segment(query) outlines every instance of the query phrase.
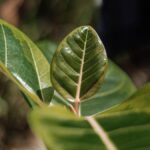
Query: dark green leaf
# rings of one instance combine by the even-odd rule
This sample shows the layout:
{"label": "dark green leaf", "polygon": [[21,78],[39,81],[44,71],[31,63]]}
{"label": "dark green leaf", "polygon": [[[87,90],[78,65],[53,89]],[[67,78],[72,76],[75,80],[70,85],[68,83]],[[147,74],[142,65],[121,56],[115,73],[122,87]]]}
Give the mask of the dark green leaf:
{"label": "dark green leaf", "polygon": [[[96,113],[105,111],[105,110],[115,106],[119,104],[123,101],[125,100],[133,94],[136,90],[135,86],[126,74],[125,72],[124,72],[111,61],[110,60],[108,66],[108,70],[106,73],[106,77],[103,84],[102,85],[99,89],[97,93],[92,97],[83,101],[81,104],[81,114],[84,116],[92,115]],[[55,94],[52,101],[53,103],[57,102],[58,103],[62,103],[68,105],[70,104],[66,104],[64,99],[60,96],[57,94]]]}
{"label": "dark green leaf", "polygon": [[53,58],[51,65],[51,80],[54,87],[58,93],[59,93],[67,100],[74,102],[78,100],[83,100],[91,96],[96,92],[103,81],[104,76],[107,64],[107,58],[105,50],[103,45],[96,32],[89,26],[83,26],[78,28],[73,31],[68,35],[66,37],[60,44]]}
{"label": "dark green leaf", "polygon": [[[136,90],[135,86],[134,85],[130,79],[126,74],[125,72],[124,72],[111,61],[109,61],[108,70],[106,73],[106,76],[104,82],[96,94],[92,97],[88,99],[87,99],[81,103],[81,114],[85,116],[88,115],[92,115],[96,113],[101,112],[114,106],[119,104],[133,94]],[[49,56],[50,63],[54,52],[54,49],[52,48],[54,44],[51,42],[47,42],[41,42],[41,49],[45,50],[44,54],[45,56]],[[63,104],[69,106],[69,103],[60,96],[55,92],[52,103]]]}

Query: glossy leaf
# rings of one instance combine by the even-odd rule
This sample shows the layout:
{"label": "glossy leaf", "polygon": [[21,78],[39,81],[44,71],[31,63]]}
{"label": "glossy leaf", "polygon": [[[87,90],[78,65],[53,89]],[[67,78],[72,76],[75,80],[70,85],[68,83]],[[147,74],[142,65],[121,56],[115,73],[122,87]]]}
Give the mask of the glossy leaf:
{"label": "glossy leaf", "polygon": [[[102,114],[97,114],[95,117],[97,121],[104,129],[105,133],[109,136],[110,140],[114,143],[118,150],[148,150],[150,147],[150,141],[149,143],[150,135],[150,93],[149,95],[150,88],[150,84],[141,89],[135,93],[131,98],[127,100],[119,106],[114,108],[113,109]],[[103,137],[99,138],[95,133],[91,127],[88,122],[86,122],[84,118],[80,118],[75,116],[70,112],[65,110],[64,108],[59,108],[53,107],[50,109],[38,109],[33,111],[30,116],[29,119],[30,124],[33,130],[38,136],[42,138],[48,150],[81,150],[85,150],[83,149],[90,150],[92,149],[97,150],[106,150],[106,146],[102,142]]]}
{"label": "glossy leaf", "polygon": [[[136,90],[136,88],[133,83],[130,79],[125,72],[124,72],[111,61],[109,61],[108,68],[107,70],[105,79],[102,85],[99,89],[97,93],[92,97],[81,102],[81,114],[84,116],[92,115],[98,113],[98,112],[102,112],[115,106],[118,105],[132,95]],[[69,106],[69,104],[64,102],[66,101],[60,96],[56,93],[55,93],[52,100],[52,103],[61,103]]]}
{"label": "glossy leaf", "polygon": [[[106,72],[106,76],[104,81],[96,94],[92,97],[88,99],[85,99],[85,101],[82,101],[81,106],[81,114],[85,116],[90,115],[92,115],[99,112],[103,112],[105,110],[115,106],[119,104],[123,101],[129,97],[136,91],[136,87],[135,86],[126,73],[122,70],[116,65],[111,61],[109,60],[108,68]],[[41,49],[45,50],[44,55],[46,56],[44,57],[49,56],[49,61],[51,62],[52,57],[54,53],[54,44],[51,42],[45,41],[47,42],[40,42],[39,44]],[[69,106],[71,104],[63,98],[55,91],[52,101],[53,104],[61,104]]]}
{"label": "glossy leaf", "polygon": [[74,102],[78,99],[83,100],[93,95],[97,90],[101,84],[103,80],[107,64],[107,58],[105,50],[103,45],[97,34],[92,27],[88,26],[83,26],[78,28],[73,31],[68,35],[66,37],[60,44],[53,58],[51,65],[51,80],[54,87],[58,93],[59,93],[67,100]]}
{"label": "glossy leaf", "polygon": [[[57,47],[57,44],[56,43],[49,40],[45,40],[37,42],[38,47],[39,47],[45,57],[46,57],[48,62],[51,63],[52,61],[52,59]],[[70,105],[69,101],[67,101],[64,99],[55,91],[53,97],[52,96],[52,101],[51,103],[55,105],[61,105],[59,104],[64,105],[71,107],[70,106]]]}
{"label": "glossy leaf", "polygon": [[137,92],[136,92],[128,99],[124,101],[121,105],[119,105],[114,108],[110,110],[110,112],[118,110],[116,111],[126,111],[134,109],[137,111],[140,111],[141,109],[145,111],[149,111],[150,109],[150,91],[149,93],[150,89],[150,83],[147,84],[143,86],[145,87],[140,88]]}
{"label": "glossy leaf", "polygon": [[45,102],[49,101],[50,103],[50,98],[48,94],[49,94],[51,85],[49,75],[49,68],[50,70],[49,64],[45,57],[43,55],[39,48],[25,35],[17,29],[14,27],[1,20],[0,21],[0,68],[3,73],[10,79],[17,84],[20,89],[24,93],[38,104],[43,105],[41,101]]}
{"label": "glossy leaf", "polygon": [[120,104],[123,101],[130,97],[136,90],[136,88],[132,81],[130,79],[125,72],[124,72],[111,61],[109,61],[108,70],[106,73],[106,76],[104,82],[101,87],[96,94],[92,97],[88,99],[87,99],[81,103],[81,114],[85,116],[90,115],[92,115],[96,113],[104,111],[113,107]]}

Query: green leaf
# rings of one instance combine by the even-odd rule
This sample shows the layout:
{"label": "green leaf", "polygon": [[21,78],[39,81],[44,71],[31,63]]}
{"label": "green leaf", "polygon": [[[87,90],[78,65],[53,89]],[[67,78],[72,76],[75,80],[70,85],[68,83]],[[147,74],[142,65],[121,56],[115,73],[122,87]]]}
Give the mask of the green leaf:
{"label": "green leaf", "polygon": [[94,95],[103,81],[104,76],[107,64],[107,58],[105,50],[103,45],[97,34],[92,27],[88,26],[83,26],[78,28],[73,31],[68,35],[65,38],[60,44],[53,58],[51,65],[51,80],[53,85],[57,92],[61,95],[67,100],[71,102],[79,101]]}
{"label": "green leaf", "polygon": [[150,91],[149,93],[150,89],[150,83],[148,83],[146,84],[136,92],[128,99],[123,102],[122,104],[115,107],[109,111],[107,112],[117,111],[115,110],[120,111],[128,111],[134,109],[137,111],[141,110],[141,109],[145,111],[149,111],[150,109]]}
{"label": "green leaf", "polygon": [[37,110],[35,109],[31,114],[29,120],[30,125],[34,132],[38,134],[39,137],[41,137],[46,146],[48,150],[78,150],[90,150],[92,149],[97,150],[102,149],[105,147],[104,146],[97,136],[95,134],[89,124],[82,118],[77,117],[70,112],[62,108],[52,107],[50,108],[52,109],[41,109]]}
{"label": "green leaf", "polygon": [[[102,114],[97,114],[95,117],[99,126],[102,126],[104,133],[108,136],[110,141],[114,143],[118,150],[148,150],[150,147],[150,141],[149,143],[150,135],[150,92],[149,94],[150,88],[150,84],[149,84],[138,91],[129,99],[124,102],[119,106],[116,107],[109,111],[105,112]],[[64,108],[51,107],[51,109],[37,109],[30,113],[29,122],[33,130],[44,142],[48,150],[81,150],[92,150],[90,149],[98,150],[106,150],[107,145],[102,142],[104,137],[99,138],[99,137],[93,129],[88,122],[86,122],[84,118],[77,117],[70,112],[65,110]]]}
{"label": "green leaf", "polygon": [[[21,91],[27,95],[29,97],[36,103],[43,106],[43,102],[51,101],[49,100],[51,99],[47,99],[48,95],[47,95],[49,90],[50,93],[49,87],[50,89],[51,85],[49,75],[50,67],[48,62],[38,47],[25,35],[17,29],[14,27],[1,20],[0,21],[0,68],[3,73],[10,79],[17,84]],[[42,103],[41,100],[43,101]]]}
{"label": "green leaf", "polygon": [[[132,95],[136,90],[136,88],[133,83],[124,71],[123,71],[116,65],[111,61],[109,60],[108,68],[107,70],[105,79],[98,91],[94,96],[81,102],[81,114],[84,116],[92,115],[99,112],[103,112],[105,110],[115,106],[119,104],[126,99]],[[42,41],[37,44],[41,46],[39,47],[43,50],[45,50],[44,55],[49,57],[49,59],[50,63],[56,46],[54,48],[54,43],[49,41]],[[57,92],[55,91],[52,102],[54,104],[61,104],[69,106],[71,104],[64,99],[60,96],[59,96]]]}
{"label": "green leaf", "polygon": [[[115,106],[118,105],[132,95],[136,90],[136,88],[133,83],[124,71],[123,71],[111,61],[109,61],[108,67],[108,71],[106,72],[106,76],[104,81],[102,85],[99,89],[97,93],[92,97],[81,102],[81,114],[84,116],[93,115],[99,112],[102,112]],[[66,101],[60,96],[56,93],[55,93],[52,100],[52,103],[61,103],[69,106],[69,104],[64,102]]]}
{"label": "green leaf", "polygon": [[[40,48],[43,54],[47,59],[48,62],[51,63],[53,56],[57,47],[57,44],[56,43],[49,40],[45,40],[37,42],[38,47]],[[52,96],[52,101],[51,103],[55,105],[61,105],[59,104],[64,105],[65,105],[69,107],[70,107],[70,105],[69,101],[64,100],[55,90],[53,97]]]}
{"label": "green leaf", "polygon": [[123,101],[130,97],[136,90],[136,88],[133,83],[130,79],[125,72],[124,72],[111,61],[109,61],[108,70],[106,73],[106,76],[104,82],[101,87],[96,94],[92,97],[88,99],[87,99],[81,103],[81,114],[85,116],[92,115],[99,112],[105,111],[105,110],[120,104]]}
{"label": "green leaf", "polygon": [[57,44],[49,40],[45,40],[37,42],[38,47],[39,47],[43,54],[47,59],[48,62],[51,63],[52,59],[53,56],[57,47]]}

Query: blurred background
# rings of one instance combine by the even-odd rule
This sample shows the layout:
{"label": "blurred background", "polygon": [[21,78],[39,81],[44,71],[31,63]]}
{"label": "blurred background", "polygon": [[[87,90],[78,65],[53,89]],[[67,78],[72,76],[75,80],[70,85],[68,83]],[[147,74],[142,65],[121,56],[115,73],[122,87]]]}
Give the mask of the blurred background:
{"label": "blurred background", "polygon": [[[63,38],[67,34],[76,27],[83,25],[92,25],[98,33],[106,48],[109,58],[116,62],[119,66],[125,70],[135,83],[137,87],[141,87],[144,84],[150,81],[150,24],[149,20],[150,12],[150,5],[148,1],[138,0],[67,0],[0,0],[0,18],[3,19],[19,28],[24,32],[43,49],[44,45],[49,45],[50,48],[56,49],[57,45]],[[28,107],[25,103],[21,94],[14,84],[9,81],[4,75],[0,73],[0,97],[0,112],[4,112],[0,116],[0,150],[42,150],[38,144],[37,139],[35,139],[28,129],[28,126],[26,122],[26,114],[28,111]]]}

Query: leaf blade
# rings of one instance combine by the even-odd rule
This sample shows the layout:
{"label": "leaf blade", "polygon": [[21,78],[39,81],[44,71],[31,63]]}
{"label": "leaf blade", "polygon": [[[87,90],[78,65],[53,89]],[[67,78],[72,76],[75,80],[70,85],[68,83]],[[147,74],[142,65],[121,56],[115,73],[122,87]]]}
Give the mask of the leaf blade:
{"label": "leaf blade", "polygon": [[[45,97],[42,90],[43,88],[47,88],[51,86],[49,76],[49,64],[46,59],[42,54],[41,52],[31,40],[25,35],[17,29],[16,28],[1,20],[0,21],[0,27],[1,25],[0,32],[0,46],[1,44],[0,51],[0,65],[2,72],[17,84],[22,91],[33,99],[40,105],[42,105],[41,99],[43,101]],[[37,93],[38,89],[40,92],[40,94]]]}
{"label": "leaf blade", "polygon": [[[51,80],[54,87],[57,91],[59,93],[66,99],[73,102],[77,99],[83,100],[87,97],[89,97],[94,94],[97,90],[97,88],[102,82],[106,68],[107,62],[107,58],[106,53],[104,47],[95,31],[90,27],[88,26],[84,26],[76,29],[69,34],[60,44],[53,58],[51,66]],[[90,71],[91,67],[88,71],[88,69],[93,62],[99,67],[94,71],[98,74],[92,74],[92,76],[90,76],[91,70]],[[91,59],[89,59],[89,55],[92,55]],[[93,45],[91,45],[91,42],[93,42]]]}
{"label": "leaf blade", "polygon": [[[119,106],[109,111],[107,111],[102,114],[97,114],[95,117],[98,123],[100,123],[111,139],[115,144],[119,150],[147,149],[150,147],[149,138],[150,140],[150,95],[149,97],[150,84],[145,87],[141,89],[133,96],[129,99],[124,102]],[[95,134],[95,133],[86,121],[82,118],[74,116],[71,112],[67,111],[63,108],[58,108],[52,107],[52,109],[45,109],[41,110],[41,109],[32,112],[29,118],[29,121],[32,128],[44,141],[48,149],[48,150],[52,149],[57,150],[74,150],[78,149],[81,150],[85,149],[90,150],[90,149],[99,150],[99,149],[106,150],[106,146],[102,142]],[[145,105],[147,107],[145,110]],[[138,105],[138,107],[134,107]]]}
{"label": "leaf blade", "polygon": [[81,114],[84,116],[92,115],[97,113],[105,111],[108,109],[110,109],[115,106],[120,104],[122,102],[127,99],[133,94],[136,92],[136,88],[135,86],[126,73],[123,71],[116,65],[111,61],[109,59],[108,67],[108,71],[106,72],[106,76],[104,81],[101,87],[96,94],[92,97],[88,99],[87,99],[81,103]]}
{"label": "leaf blade", "polygon": [[[84,116],[94,115],[94,114],[102,112],[112,108],[113,107],[120,104],[122,102],[127,99],[133,94],[136,92],[136,87],[124,71],[123,71],[110,60],[109,59],[108,67],[108,71],[106,72],[106,76],[104,81],[102,85],[99,89],[97,93],[92,97],[81,102],[81,115]],[[64,105],[66,100],[56,94],[55,93],[52,102],[53,103],[58,102],[56,103],[61,103],[62,100]]]}

